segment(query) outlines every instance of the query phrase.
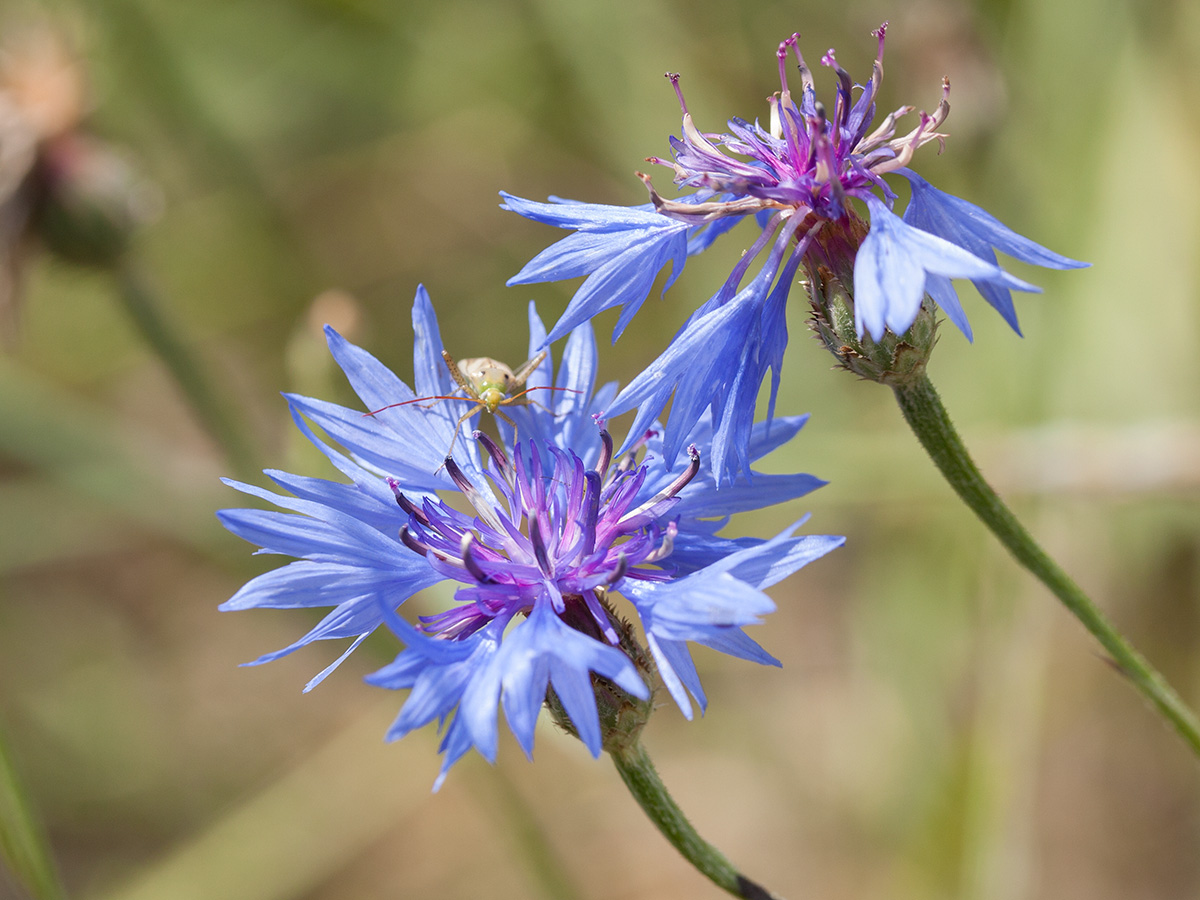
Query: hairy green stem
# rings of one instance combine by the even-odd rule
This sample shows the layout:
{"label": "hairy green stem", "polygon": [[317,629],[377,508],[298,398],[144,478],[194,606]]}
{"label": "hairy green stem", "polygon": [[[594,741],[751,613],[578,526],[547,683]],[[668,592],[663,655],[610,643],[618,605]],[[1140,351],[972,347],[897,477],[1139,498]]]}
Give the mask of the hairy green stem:
{"label": "hairy green stem", "polygon": [[741,874],[719,850],[704,840],[696,831],[667,791],[649,757],[639,742],[634,741],[624,747],[608,749],[615,765],[627,787],[647,815],[674,847],[698,870],[718,886],[734,896],[748,900],[779,900],[772,893]]}
{"label": "hairy green stem", "polygon": [[970,457],[927,375],[923,374],[909,383],[892,388],[906,420],[931,458],[956,492],[1021,564],[1045,584],[1102,645],[1118,668],[1173,727],[1196,755],[1200,758],[1200,727],[1194,714],[1165,680],[1112,625],[1079,587],[1042,549],[985,480]]}
{"label": "hairy green stem", "polygon": [[255,453],[235,414],[222,400],[199,360],[169,322],[148,283],[127,263],[113,274],[118,282],[119,298],[144,340],[165,365],[199,422],[224,451],[233,467],[243,476],[255,472]]}
{"label": "hairy green stem", "polygon": [[35,900],[63,900],[66,896],[57,872],[46,837],[20,781],[9,750],[4,732],[0,728],[0,856],[19,881]]}

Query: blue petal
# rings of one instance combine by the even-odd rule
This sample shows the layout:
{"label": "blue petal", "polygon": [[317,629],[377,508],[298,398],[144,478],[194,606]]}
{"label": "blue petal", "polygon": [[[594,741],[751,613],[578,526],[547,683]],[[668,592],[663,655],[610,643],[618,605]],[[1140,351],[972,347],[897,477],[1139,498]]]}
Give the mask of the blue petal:
{"label": "blue petal", "polygon": [[681,502],[672,512],[684,517],[706,518],[731,515],[735,513],[763,508],[797,498],[825,485],[826,481],[805,473],[784,474],[756,474],[752,480],[741,479],[716,491],[690,493],[686,491],[681,494]]}
{"label": "blue petal", "polygon": [[1089,267],[1090,263],[1079,261],[1057,253],[1013,231],[980,207],[937,189],[911,170],[903,169],[897,171],[912,184],[912,197],[903,218],[909,224],[943,238],[977,255],[985,248],[993,247],[1023,262],[1052,269],[1072,269]]}
{"label": "blue petal", "polygon": [[326,325],[325,332],[328,346],[332,355],[347,377],[356,393],[369,411],[417,397],[403,381],[368,352],[345,340],[332,326]]}
{"label": "blue petal", "polygon": [[743,220],[743,216],[727,216],[716,219],[706,225],[695,228],[690,232],[687,247],[687,255],[692,256],[698,255],[707,249],[721,236],[729,231]]}
{"label": "blue petal", "polygon": [[623,308],[613,335],[614,342],[647,297],[660,270],[677,255],[678,245],[686,242],[685,225],[674,223],[679,228],[663,229],[640,237],[631,247],[600,265],[588,276],[572,298],[563,314],[551,330],[548,340],[553,342],[566,335],[569,331],[603,311],[619,306]]}
{"label": "blue petal", "polygon": [[663,353],[621,391],[605,411],[605,417],[615,416],[640,406],[638,419],[631,428],[623,450],[639,437],[645,426],[659,414],[672,393],[676,394],[671,413],[675,438],[664,452],[668,463],[673,461],[684,436],[690,432],[704,407],[710,403],[715,389],[723,382],[716,373],[728,371],[728,356],[740,349],[739,336],[744,335],[757,301],[748,289],[743,295],[692,322],[681,331]]}
{"label": "blue petal", "polygon": [[353,455],[357,461],[397,478],[407,487],[428,492],[451,486],[448,477],[434,472],[442,462],[453,432],[414,406],[385,411],[373,417],[323,400],[287,394],[286,398],[295,418],[301,415],[314,423],[330,438]]}
{"label": "blue petal", "polygon": [[706,636],[698,637],[695,642],[731,656],[760,664],[781,667],[782,663],[739,628],[712,628]]}
{"label": "blue petal", "polygon": [[649,203],[631,207],[590,203],[551,197],[550,204],[527,200],[504,192],[499,192],[505,202],[500,205],[502,209],[515,212],[529,219],[563,228],[597,232],[606,232],[643,227],[655,227],[665,219]]}
{"label": "blue petal", "polygon": [[[1068,269],[1085,267],[1089,265],[1054,252],[1016,233],[984,210],[962,199],[938,190],[911,170],[902,169],[897,172],[906,177],[912,185],[912,197],[902,218],[907,224],[944,239],[989,263],[997,263],[993,247],[1024,262],[1049,268]],[[1007,323],[1020,335],[1016,312],[1007,286],[986,280],[975,280],[975,285],[987,302],[1000,312]],[[932,278],[926,289],[951,320],[971,339],[970,329],[948,282],[934,282]]]}
{"label": "blue petal", "polygon": [[410,560],[421,558],[406,551],[396,538],[385,535],[350,515],[319,503],[278,494],[229,479],[221,479],[229,486],[303,515],[297,516],[252,509],[221,510],[217,514],[231,531],[268,551],[303,558],[391,567],[394,561],[406,566]]}
{"label": "blue petal", "polygon": [[591,446],[599,449],[598,435],[592,415],[592,403],[598,360],[595,338],[590,324],[585,323],[572,331],[565,346],[558,376],[557,387],[563,389],[555,394],[555,421],[558,426],[556,444],[564,449],[570,449],[586,461],[589,455],[584,448]]}
{"label": "blue petal", "polygon": [[702,712],[707,708],[707,697],[702,688],[695,666],[685,642],[661,639],[652,634],[647,634],[647,644],[654,658],[663,682],[685,718],[692,720],[692,707],[687,695],[689,693],[695,698]]}
{"label": "blue petal", "polygon": [[441,355],[444,348],[437,319],[429,295],[423,285],[418,285],[412,312],[412,325],[414,333],[414,384],[419,396],[447,395],[457,388]]}
{"label": "blue petal", "polygon": [[553,342],[602,311],[618,306],[623,307],[612,337],[615,341],[647,297],[660,270],[671,261],[672,271],[667,287],[677,278],[686,262],[689,226],[655,212],[652,206],[623,207],[565,201],[538,203],[502,193],[505,202],[502,207],[540,222],[579,230],[542,251],[506,283],[513,285],[588,276],[547,338]]}
{"label": "blue petal", "polygon": [[[941,310],[945,313],[952,323],[962,331],[969,341],[973,341],[973,332],[954,288],[950,280],[941,276],[929,274],[926,279],[925,290]],[[1002,311],[1010,325],[1020,334],[1015,317],[1015,309],[1010,317]]]}
{"label": "blue petal", "polygon": [[276,470],[263,470],[265,474],[276,484],[296,497],[336,509],[386,534],[394,533],[406,520],[407,516],[399,509],[394,496],[383,480],[377,477],[370,479],[375,489],[364,491],[364,485],[349,485],[324,479],[301,476]]}
{"label": "blue petal", "polygon": [[902,335],[911,326],[919,310],[924,295],[927,273],[949,278],[968,278],[978,282],[991,282],[1007,288],[1035,292],[1039,289],[1005,272],[998,267],[943,239],[905,223],[876,198],[868,195],[864,198],[871,215],[871,227],[857,254],[854,269],[854,290],[857,332],[861,336],[865,329],[876,340],[881,339],[886,328]]}
{"label": "blue petal", "polygon": [[380,570],[353,565],[297,560],[277,569],[269,571],[252,579],[218,607],[222,611],[233,611],[254,608],[296,608],[331,607],[361,596],[382,581]]}
{"label": "blue petal", "polygon": [[731,554],[714,568],[720,569],[724,568],[734,576],[760,589],[766,589],[811,562],[842,546],[846,540],[843,536],[821,535],[788,536],[795,526],[779,536],[756,547],[744,549]]}

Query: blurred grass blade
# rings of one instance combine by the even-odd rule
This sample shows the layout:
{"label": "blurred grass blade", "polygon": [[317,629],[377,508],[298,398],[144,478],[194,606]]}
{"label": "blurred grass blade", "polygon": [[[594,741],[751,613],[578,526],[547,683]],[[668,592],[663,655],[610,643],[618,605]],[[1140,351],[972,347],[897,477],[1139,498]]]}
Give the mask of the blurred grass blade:
{"label": "blurred grass blade", "polygon": [[505,771],[497,767],[485,770],[478,768],[472,770],[476,785],[492,791],[498,830],[504,831],[511,840],[515,852],[523,861],[542,895],[553,900],[580,900],[584,896],[567,867],[556,851],[545,828]]}
{"label": "blurred grass blade", "polygon": [[63,900],[66,896],[56,870],[47,840],[21,784],[9,749],[4,731],[0,727],[0,854],[17,879],[31,894],[35,900]]}
{"label": "blurred grass blade", "polygon": [[146,280],[127,263],[117,275],[120,300],[147,344],[164,363],[199,421],[221,447],[236,470],[244,476],[255,473],[255,453],[245,432],[234,414],[215,387],[199,360],[172,326]]}
{"label": "blurred grass blade", "polygon": [[110,414],[58,388],[0,356],[0,456],[46,474],[57,488],[126,515],[134,522],[197,548],[209,548],[218,530],[209,520],[220,493],[218,482],[201,456],[189,457],[113,420]]}
{"label": "blurred grass blade", "polygon": [[428,740],[389,745],[380,738],[394,714],[394,700],[390,697],[372,706],[304,760],[210,824],[102,895],[102,900],[284,900],[311,895],[433,798],[426,780],[400,777],[429,753]]}

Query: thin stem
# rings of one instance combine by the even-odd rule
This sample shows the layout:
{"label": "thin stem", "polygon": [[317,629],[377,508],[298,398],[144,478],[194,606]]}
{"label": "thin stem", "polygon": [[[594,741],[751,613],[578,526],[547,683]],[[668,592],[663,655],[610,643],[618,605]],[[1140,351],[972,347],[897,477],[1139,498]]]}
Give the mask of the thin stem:
{"label": "thin stem", "polygon": [[223,401],[211,382],[201,362],[171,325],[149,285],[127,262],[113,275],[117,279],[119,298],[144,340],[165,365],[200,423],[225,452],[231,465],[242,475],[254,472],[255,454],[235,415]]}
{"label": "thin stem", "polygon": [[21,783],[11,757],[4,732],[0,729],[0,857],[8,866],[16,877],[36,900],[64,900],[66,895],[59,878],[47,840]]}
{"label": "thin stem", "polygon": [[674,847],[698,870],[718,886],[734,896],[748,900],[779,900],[772,893],[739,873],[723,854],[699,835],[669,794],[658,775],[652,762],[639,742],[634,742],[625,748],[609,750],[616,767],[629,790],[651,820]]}
{"label": "thin stem", "polygon": [[956,492],[1022,565],[1046,585],[1103,646],[1119,669],[1174,728],[1196,755],[1200,758],[1200,723],[1167,682],[1118,632],[1073,580],[1046,554],[984,479],[969,455],[928,377],[923,374],[910,384],[894,388],[896,398],[906,420],[936,465]]}

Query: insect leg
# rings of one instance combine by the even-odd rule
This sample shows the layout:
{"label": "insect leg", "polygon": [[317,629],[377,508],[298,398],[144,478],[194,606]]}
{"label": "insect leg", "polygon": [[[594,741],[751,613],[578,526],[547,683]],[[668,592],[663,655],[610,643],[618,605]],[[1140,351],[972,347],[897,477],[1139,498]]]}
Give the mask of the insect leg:
{"label": "insect leg", "polygon": [[512,387],[520,389],[523,386],[528,377],[532,374],[547,356],[547,351],[543,350],[520,366],[513,374],[512,383]]}
{"label": "insect leg", "polygon": [[454,428],[454,434],[449,448],[446,453],[446,457],[451,457],[462,423],[468,419],[473,414],[483,408],[483,404],[477,402],[473,407],[463,414],[457,421]]}
{"label": "insect leg", "polygon": [[466,393],[468,397],[479,400],[479,393],[475,386],[463,375],[454,359],[447,351],[443,349],[442,356],[451,376],[461,389]]}
{"label": "insect leg", "polygon": [[494,414],[509,424],[513,429],[513,446],[516,446],[518,438],[518,427],[515,421],[500,409],[497,409]]}

